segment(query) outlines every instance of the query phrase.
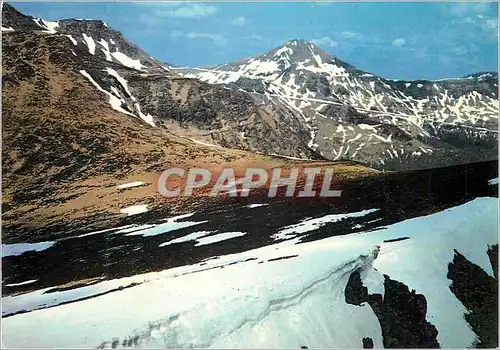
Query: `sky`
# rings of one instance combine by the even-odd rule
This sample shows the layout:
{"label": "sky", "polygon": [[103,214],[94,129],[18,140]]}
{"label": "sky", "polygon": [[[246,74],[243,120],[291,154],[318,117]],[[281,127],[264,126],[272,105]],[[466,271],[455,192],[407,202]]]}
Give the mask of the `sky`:
{"label": "sky", "polygon": [[359,68],[387,78],[398,79],[435,79],[466,76],[471,73],[498,70],[498,3],[397,3],[381,2],[377,3],[271,2],[214,2],[84,3],[12,3],[16,8],[26,14],[38,16],[48,20],[72,18],[101,19],[156,58],[167,63],[183,66],[209,66],[257,55],[277,47],[286,41],[293,39],[309,40],[340,59]]}

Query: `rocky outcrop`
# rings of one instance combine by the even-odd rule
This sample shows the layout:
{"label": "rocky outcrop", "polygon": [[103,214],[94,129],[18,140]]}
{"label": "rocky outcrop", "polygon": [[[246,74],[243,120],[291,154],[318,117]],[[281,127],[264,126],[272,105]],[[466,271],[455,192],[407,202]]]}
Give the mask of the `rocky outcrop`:
{"label": "rocky outcrop", "polygon": [[[490,276],[482,269],[468,260],[461,254],[455,250],[453,262],[449,264],[447,277],[452,281],[450,289],[469,311],[463,315],[477,336],[475,347],[480,348],[498,348],[498,281],[495,272],[495,277]],[[496,260],[498,253],[498,244],[494,248],[488,250],[493,269],[497,270]]]}
{"label": "rocky outcrop", "polygon": [[[345,290],[345,298],[347,303],[355,305],[360,305],[365,302],[368,302],[379,320],[382,331],[383,342],[384,348],[439,348],[437,337],[438,332],[435,326],[426,320],[427,306],[425,296],[416,293],[414,290],[410,291],[406,285],[400,282],[390,279],[389,276],[385,275],[384,287],[385,291],[384,296],[377,294],[368,294],[368,289],[362,285],[359,269],[351,274]],[[363,341],[363,346],[368,345],[368,342]]]}

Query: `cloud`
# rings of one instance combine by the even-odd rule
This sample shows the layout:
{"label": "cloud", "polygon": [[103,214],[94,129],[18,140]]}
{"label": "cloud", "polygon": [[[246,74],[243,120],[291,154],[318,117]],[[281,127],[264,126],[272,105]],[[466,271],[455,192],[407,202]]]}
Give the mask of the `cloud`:
{"label": "cloud", "polygon": [[191,4],[176,8],[172,9],[170,8],[173,6],[169,6],[165,9],[161,9],[155,13],[156,16],[165,17],[188,18],[194,19],[196,18],[200,18],[212,15],[217,12],[217,8],[214,6],[206,4]]}
{"label": "cloud", "polygon": [[405,39],[401,38],[397,38],[392,41],[392,45],[398,47],[403,47],[401,46],[405,45]]}
{"label": "cloud", "polygon": [[343,31],[345,32],[341,32],[340,35],[341,36],[344,38],[351,38],[358,37],[361,35],[358,33],[347,31]]}
{"label": "cloud", "polygon": [[468,50],[463,46],[455,46],[450,49],[450,50],[452,54],[460,56],[466,55],[468,52]]}
{"label": "cloud", "polygon": [[216,45],[220,46],[224,46],[228,43],[227,42],[226,38],[221,35],[216,34],[202,33],[192,32],[190,32],[185,35],[186,38],[191,39],[207,39],[213,41]]}
{"label": "cloud", "polygon": [[485,2],[478,2],[476,3],[455,3],[450,5],[450,14],[457,16],[469,16],[475,14],[483,14],[491,9],[491,3]]}
{"label": "cloud", "polygon": [[204,33],[194,32],[190,32],[186,33],[181,31],[175,30],[169,34],[170,38],[175,40],[184,39],[204,39],[212,41],[212,42],[218,46],[224,46],[227,44],[227,40],[224,36],[217,34]]}
{"label": "cloud", "polygon": [[256,41],[262,41],[263,39],[263,37],[254,33],[246,37],[246,39]]}
{"label": "cloud", "polygon": [[472,25],[473,25],[479,29],[485,36],[491,40],[495,40],[496,41],[498,37],[498,18],[493,18],[485,16],[476,16],[476,18],[472,21]]}
{"label": "cloud", "polygon": [[482,27],[483,29],[487,34],[491,40],[498,40],[499,33],[498,28],[498,19],[488,19],[483,23]]}
{"label": "cloud", "polygon": [[403,38],[396,38],[393,40],[383,39],[375,35],[347,31],[341,32],[336,31],[327,36],[310,40],[310,41],[319,46],[324,48],[341,46],[347,51],[362,47],[365,48],[371,48],[379,50],[390,51],[398,50],[417,51],[421,49],[410,44]]}
{"label": "cloud", "polygon": [[318,7],[327,7],[331,5],[332,3],[333,2],[323,1],[314,1],[310,6],[311,8]]}
{"label": "cloud", "polygon": [[490,18],[492,19],[487,19],[482,23],[482,27],[485,29],[490,29],[496,31],[497,31],[498,27],[498,19],[494,18]]}
{"label": "cloud", "polygon": [[170,37],[173,39],[178,39],[184,36],[184,35],[185,34],[180,31],[175,30],[170,33]]}
{"label": "cloud", "polygon": [[231,22],[231,24],[237,26],[241,26],[245,25],[246,22],[247,24],[246,18],[242,16],[241,16],[234,18]]}
{"label": "cloud", "polygon": [[313,39],[312,38],[311,42],[318,46],[326,48],[327,47],[334,47],[338,46],[338,43],[330,38],[328,37],[321,37],[323,38]]}
{"label": "cloud", "polygon": [[451,18],[441,31],[439,37],[443,37],[443,40],[449,41],[467,38],[468,40],[481,41],[497,41],[498,35],[498,18],[496,9],[494,3],[483,2],[479,3],[461,3],[450,5],[448,7]]}

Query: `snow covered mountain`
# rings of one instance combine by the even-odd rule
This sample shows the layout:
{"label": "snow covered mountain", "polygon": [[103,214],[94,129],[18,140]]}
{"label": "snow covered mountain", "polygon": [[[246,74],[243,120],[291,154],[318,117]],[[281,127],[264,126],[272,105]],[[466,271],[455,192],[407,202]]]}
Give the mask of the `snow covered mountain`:
{"label": "snow covered mountain", "polygon": [[147,53],[101,21],[68,19],[51,22],[35,17],[26,16],[5,3],[2,13],[4,35],[33,32],[65,38],[65,60],[78,61],[79,70],[84,71],[101,91],[111,80],[112,92],[105,91],[111,104],[125,114],[134,115],[148,124],[202,143],[292,157],[360,161],[374,168],[388,170],[430,168],[497,158],[498,93],[497,73],[480,73],[463,78],[438,81],[392,81],[360,70],[332,56],[313,44],[302,40],[291,40],[280,47],[257,57],[205,69],[191,68],[174,68],[151,57]]}
{"label": "snow covered mountain", "polygon": [[[385,79],[360,70],[325,52],[315,45],[304,40],[291,40],[280,47],[257,57],[205,69],[191,68],[175,68],[156,60],[101,21],[68,19],[52,22],[22,14],[6,3],[2,13],[4,34],[30,31],[66,37],[66,55],[91,56],[95,58],[80,67],[101,87],[111,78],[114,90],[113,103],[127,106],[124,111],[136,115],[149,124],[197,141],[220,146],[302,158],[349,159],[362,162],[379,169],[419,169],[493,159],[497,158],[498,120],[497,73],[480,73],[463,78],[437,81],[397,81]],[[117,74],[109,74],[108,68],[113,69]],[[120,84],[118,75],[126,85]],[[198,81],[209,83],[212,88]]]}
{"label": "snow covered mountain", "polygon": [[453,162],[471,161],[496,157],[498,128],[498,74],[490,72],[475,74],[464,78],[435,81],[397,81],[382,78],[360,70],[327,53],[314,44],[303,40],[291,40],[280,47],[253,58],[208,68],[174,68],[185,77],[195,77],[212,84],[222,84],[228,88],[249,93],[256,99],[265,103],[279,104],[300,115],[302,121],[310,131],[311,138],[308,145],[329,159],[352,159],[362,161],[377,167],[389,169],[444,165]]}
{"label": "snow covered mountain", "polygon": [[100,20],[76,19],[64,19],[56,21],[48,21],[38,17],[27,16],[18,11],[8,3],[3,3],[2,14],[2,32],[19,31],[37,31],[49,34],[66,35],[75,47],[86,49],[91,54],[104,60],[111,62],[115,62],[134,69],[151,72],[165,71],[169,70],[167,66],[150,56],[143,50],[133,43],[129,41],[118,31],[111,28],[104,22]]}

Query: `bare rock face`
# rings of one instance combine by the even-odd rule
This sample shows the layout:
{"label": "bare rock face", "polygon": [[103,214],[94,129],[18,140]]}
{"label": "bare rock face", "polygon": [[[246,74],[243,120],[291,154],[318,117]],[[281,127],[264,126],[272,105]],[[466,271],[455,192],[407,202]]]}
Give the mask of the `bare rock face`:
{"label": "bare rock face", "polygon": [[[347,303],[360,306],[365,303],[369,304],[379,320],[382,331],[384,348],[436,348],[440,346],[437,340],[438,331],[435,326],[426,320],[427,308],[427,302],[425,296],[409,290],[407,286],[384,275],[384,295],[376,294],[369,294],[361,279],[360,270],[356,270],[350,276],[345,289],[345,299]],[[464,306],[467,311],[463,316],[477,336],[474,348],[493,348],[498,347],[498,286],[497,273],[498,245],[490,246],[487,252],[492,266],[493,276],[484,271],[481,267],[472,263],[456,250],[453,261],[449,263],[447,278],[451,281],[450,290]],[[373,347],[373,342],[368,338],[363,338],[363,348]]]}
{"label": "bare rock face", "polygon": [[[379,320],[382,331],[383,341],[384,348],[439,348],[439,344],[436,339],[438,332],[435,326],[426,320],[427,304],[425,296],[421,294],[417,294],[414,290],[410,291],[406,285],[400,282],[390,279],[389,276],[385,275],[384,287],[385,293],[383,297],[379,294],[369,295],[366,287],[364,287],[361,280],[359,271],[355,271],[350,277],[345,290],[345,298],[347,303],[355,305],[360,305],[365,302],[368,302]],[[370,347],[370,342],[366,337],[363,341],[363,348]],[[371,346],[373,348],[373,340]]]}
{"label": "bare rock face", "polygon": [[362,339],[363,344],[363,348],[374,348],[373,340],[369,337],[366,337]]}
{"label": "bare rock face", "polygon": [[496,273],[497,270],[498,244],[488,250],[488,254],[490,258],[495,276],[491,276],[478,266],[472,263],[456,250],[453,262],[449,263],[447,276],[452,282],[450,289],[469,311],[464,316],[471,327],[478,337],[475,347],[482,348],[498,348],[498,281]]}
{"label": "bare rock face", "polygon": [[130,78],[130,89],[141,105],[145,112],[155,116],[159,126],[178,134],[182,134],[197,139],[205,139],[210,143],[216,144],[224,147],[248,149],[269,154],[273,153],[290,156],[312,157],[313,153],[307,146],[308,132],[297,119],[271,106],[262,106],[245,93],[227,90],[217,86],[211,86],[196,80],[179,78],[163,79],[159,78],[151,80],[136,76]]}

